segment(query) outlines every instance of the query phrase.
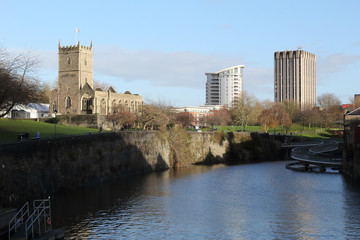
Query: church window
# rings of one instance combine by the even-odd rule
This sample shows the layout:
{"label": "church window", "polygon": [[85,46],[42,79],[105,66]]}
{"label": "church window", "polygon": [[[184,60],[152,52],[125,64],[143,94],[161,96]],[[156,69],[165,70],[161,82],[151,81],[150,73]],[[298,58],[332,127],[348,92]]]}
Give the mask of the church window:
{"label": "church window", "polygon": [[66,98],[66,102],[65,105],[66,103],[66,108],[70,108],[71,106],[71,98],[69,96]]}
{"label": "church window", "polygon": [[70,57],[68,57],[67,60],[67,64],[70,65],[71,61],[70,62]]}
{"label": "church window", "polygon": [[53,102],[53,112],[57,111],[57,106],[56,102]]}

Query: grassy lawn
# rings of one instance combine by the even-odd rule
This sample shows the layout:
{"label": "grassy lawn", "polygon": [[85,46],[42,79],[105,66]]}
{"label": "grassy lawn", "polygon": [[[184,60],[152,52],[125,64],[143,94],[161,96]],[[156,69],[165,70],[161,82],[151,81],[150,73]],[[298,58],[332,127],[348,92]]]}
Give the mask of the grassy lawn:
{"label": "grassy lawn", "polygon": [[[0,143],[11,142],[19,141],[17,139],[18,134],[23,134],[28,131],[29,135],[29,138],[34,138],[38,131],[41,138],[55,137],[55,125],[53,124],[42,122],[37,122],[34,120],[24,120],[4,119],[0,119]],[[72,135],[85,134],[89,132],[94,133],[98,132],[98,129],[87,128],[81,127],[75,127],[56,124],[56,136],[67,135]]]}
{"label": "grassy lawn", "polygon": [[[339,136],[335,136],[327,132],[327,129],[318,127],[303,127],[301,124],[295,123],[293,124],[292,124],[290,129],[286,130],[281,128],[281,127],[274,128],[270,128],[268,131],[269,134],[274,134],[272,133],[279,134],[277,133],[284,134],[291,134],[294,136],[301,136],[309,138],[339,138]],[[243,128],[240,126],[222,126],[221,129],[219,125],[214,127],[218,130],[229,132],[236,131],[243,131]],[[245,131],[250,132],[264,132],[261,126],[246,126]],[[336,129],[332,128],[328,130],[338,130],[340,129]]]}

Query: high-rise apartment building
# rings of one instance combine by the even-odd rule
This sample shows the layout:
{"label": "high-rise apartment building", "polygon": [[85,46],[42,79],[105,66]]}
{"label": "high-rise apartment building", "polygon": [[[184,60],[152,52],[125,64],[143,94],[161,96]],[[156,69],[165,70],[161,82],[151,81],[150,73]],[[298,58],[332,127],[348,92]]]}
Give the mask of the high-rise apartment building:
{"label": "high-rise apartment building", "polygon": [[302,111],[307,107],[313,107],[316,103],[316,56],[313,54],[300,49],[295,51],[290,51],[274,52],[274,102],[281,102],[289,100],[298,103]]}
{"label": "high-rise apartment building", "polygon": [[237,100],[239,100],[243,90],[243,71],[244,65],[237,65],[220,71],[215,73],[204,73],[207,77],[206,88],[206,105],[222,105],[232,107]]}

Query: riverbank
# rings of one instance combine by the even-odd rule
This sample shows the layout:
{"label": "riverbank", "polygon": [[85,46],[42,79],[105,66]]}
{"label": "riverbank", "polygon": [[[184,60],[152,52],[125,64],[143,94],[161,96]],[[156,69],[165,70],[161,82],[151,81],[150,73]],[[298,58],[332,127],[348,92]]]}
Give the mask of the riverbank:
{"label": "riverbank", "polygon": [[40,198],[45,198],[54,192],[65,191],[90,184],[131,175],[137,175],[155,171],[161,171],[171,168],[187,167],[193,164],[207,164],[224,163],[233,164],[243,162],[251,162],[273,160],[279,156],[280,148],[277,144],[269,139],[268,135],[261,135],[254,133],[230,133],[226,134],[222,132],[204,133],[188,132],[182,129],[175,129],[165,132],[157,131],[151,132],[141,131],[93,134],[82,136],[76,136],[47,139],[4,145],[0,145],[0,202],[3,207],[17,207],[30,200]]}

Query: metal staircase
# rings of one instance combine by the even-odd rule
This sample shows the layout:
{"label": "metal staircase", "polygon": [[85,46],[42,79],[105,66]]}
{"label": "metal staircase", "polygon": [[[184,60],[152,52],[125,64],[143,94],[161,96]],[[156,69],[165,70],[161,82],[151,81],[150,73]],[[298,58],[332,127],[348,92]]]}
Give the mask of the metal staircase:
{"label": "metal staircase", "polygon": [[33,200],[33,211],[31,215],[29,215],[29,204],[27,203],[22,207],[9,223],[9,240],[16,240],[14,239],[23,240],[28,240],[29,238],[34,239],[39,236],[52,230],[51,215],[51,210],[50,199],[43,199],[39,200]]}

